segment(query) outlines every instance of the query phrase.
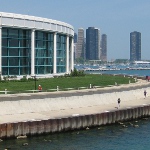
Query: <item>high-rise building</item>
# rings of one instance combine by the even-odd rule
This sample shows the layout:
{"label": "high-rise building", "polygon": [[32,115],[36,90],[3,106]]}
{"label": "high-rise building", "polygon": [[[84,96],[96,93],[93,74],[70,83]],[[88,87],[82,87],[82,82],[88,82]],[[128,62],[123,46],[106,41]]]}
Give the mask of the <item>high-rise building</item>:
{"label": "high-rise building", "polygon": [[77,53],[77,33],[74,33],[74,60],[75,60],[77,56],[76,57]]}
{"label": "high-rise building", "polygon": [[94,27],[88,27],[90,28],[86,29],[86,59],[89,60],[100,60],[100,30]]}
{"label": "high-rise building", "polygon": [[130,61],[140,61],[141,59],[141,33],[136,31],[132,32],[130,34]]}
{"label": "high-rise building", "polygon": [[100,57],[101,61],[107,61],[107,35],[106,34],[102,34],[101,39],[101,52]]}
{"label": "high-rise building", "polygon": [[74,43],[77,43],[77,33],[74,33]]}
{"label": "high-rise building", "polygon": [[83,28],[79,28],[78,31],[78,36],[77,40],[78,38],[77,43],[76,54],[76,58],[81,58],[82,57],[83,59],[84,53],[84,29]]}
{"label": "high-rise building", "polygon": [[74,61],[77,57],[77,43],[74,43]]}

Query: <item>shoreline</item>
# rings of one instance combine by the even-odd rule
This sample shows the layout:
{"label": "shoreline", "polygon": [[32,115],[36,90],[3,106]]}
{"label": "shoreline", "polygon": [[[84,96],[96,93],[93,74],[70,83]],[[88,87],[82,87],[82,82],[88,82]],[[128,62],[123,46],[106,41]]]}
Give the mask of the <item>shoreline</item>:
{"label": "shoreline", "polygon": [[[25,95],[21,94],[13,95],[15,97],[10,97],[10,95],[1,96],[0,109],[1,113],[0,122],[0,138],[7,138],[20,136],[27,135],[41,134],[46,133],[58,132],[76,129],[99,125],[104,125],[108,123],[113,123],[117,121],[121,121],[150,115],[150,102],[149,104],[150,96],[149,98],[150,89],[149,87],[150,83],[140,79],[137,83],[133,84],[123,85],[111,87],[107,87],[102,89],[90,89],[86,90],[70,91],[50,93],[37,93],[29,95]],[[118,95],[121,99],[121,107],[118,109],[116,109]],[[148,94],[145,100],[143,92],[145,88]],[[28,98],[32,98],[31,100]]]}

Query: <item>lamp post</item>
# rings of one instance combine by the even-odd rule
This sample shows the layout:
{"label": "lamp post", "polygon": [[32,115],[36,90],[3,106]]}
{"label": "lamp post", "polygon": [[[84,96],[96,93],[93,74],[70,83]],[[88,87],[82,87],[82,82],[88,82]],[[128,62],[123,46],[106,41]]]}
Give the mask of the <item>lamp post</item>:
{"label": "lamp post", "polygon": [[35,91],[36,89],[36,75],[34,76],[35,86]]}
{"label": "lamp post", "polygon": [[2,74],[0,70],[0,80],[2,80]]}
{"label": "lamp post", "polygon": [[35,86],[35,91],[36,89],[36,74],[31,76],[34,78]]}

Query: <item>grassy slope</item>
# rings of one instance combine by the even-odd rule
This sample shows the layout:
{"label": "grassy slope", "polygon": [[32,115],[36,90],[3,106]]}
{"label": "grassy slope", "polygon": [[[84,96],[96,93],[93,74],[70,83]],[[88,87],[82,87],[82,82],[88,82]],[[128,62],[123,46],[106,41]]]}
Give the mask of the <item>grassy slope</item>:
{"label": "grassy slope", "polygon": [[[81,77],[70,77],[64,78],[66,77],[60,78],[62,77],[56,78],[43,79],[39,79],[36,81],[37,89],[39,84],[42,85],[43,90],[52,89],[56,89],[56,86],[59,86],[61,89],[66,88],[72,88],[85,87],[89,87],[90,84],[97,86],[103,86],[114,85],[116,81],[119,84],[128,84],[130,79],[131,82],[134,82],[134,80],[133,78],[129,78],[120,76],[100,75],[88,74],[88,75]],[[35,86],[35,81],[29,81],[23,82],[15,81],[9,81],[5,82],[1,82],[0,85],[0,91],[2,91],[5,89],[7,89],[9,91],[19,91],[30,90],[34,90]]]}

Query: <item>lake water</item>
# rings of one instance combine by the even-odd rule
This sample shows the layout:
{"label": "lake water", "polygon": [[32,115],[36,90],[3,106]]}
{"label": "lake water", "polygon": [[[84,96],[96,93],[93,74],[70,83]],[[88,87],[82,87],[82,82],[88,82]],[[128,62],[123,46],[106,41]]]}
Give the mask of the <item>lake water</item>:
{"label": "lake water", "polygon": [[98,73],[105,74],[120,74],[129,75],[144,76],[148,76],[146,75],[150,76],[150,70],[117,70],[113,71],[98,71],[90,72],[92,71],[86,73],[93,73],[100,74]]}
{"label": "lake water", "polygon": [[[119,124],[115,124],[104,126],[91,128],[88,130],[85,129],[81,130],[72,131],[63,133],[59,133],[51,134],[43,136],[33,137],[25,139],[5,140],[4,141],[0,143],[0,150],[4,150],[5,148],[9,148],[12,150],[148,150],[150,146],[150,118],[148,118],[148,120],[141,119],[132,121],[129,121],[134,124],[139,125],[140,126],[136,128],[132,126],[127,122],[123,123],[128,127],[126,128]],[[28,146],[23,146],[23,143],[28,143]]]}
{"label": "lake water", "polygon": [[103,71],[88,71],[85,73],[89,73],[104,74],[120,74],[131,75],[144,76],[148,76],[146,75],[150,76],[150,69],[146,69],[146,68],[150,68],[150,64],[146,64],[148,65],[120,65],[104,66],[93,66],[85,65],[75,66],[75,68],[81,70],[85,68],[91,68],[95,69],[102,68],[110,69],[114,68],[112,69],[116,68],[120,69],[121,68],[123,69],[128,68],[132,69],[133,68],[145,68],[145,70],[127,70],[129,69],[125,70],[119,70]]}
{"label": "lake water", "polygon": [[[95,127],[88,130],[84,129],[79,131],[74,131],[44,135],[39,136],[35,137],[29,137],[26,139],[18,139],[20,140],[15,139],[5,140],[1,142],[0,143],[0,150],[4,150],[6,148],[13,150],[148,150],[150,146],[150,118],[147,119],[149,120],[138,120],[138,122],[132,121],[133,124],[137,124],[140,126],[137,128],[135,128],[130,125],[128,121],[124,123],[129,127],[125,128],[118,124],[114,124],[100,127]],[[106,71],[103,73],[116,74],[126,74],[143,76],[150,75],[150,70],[123,70],[119,71]],[[28,146],[23,146],[23,143],[28,143]]]}

